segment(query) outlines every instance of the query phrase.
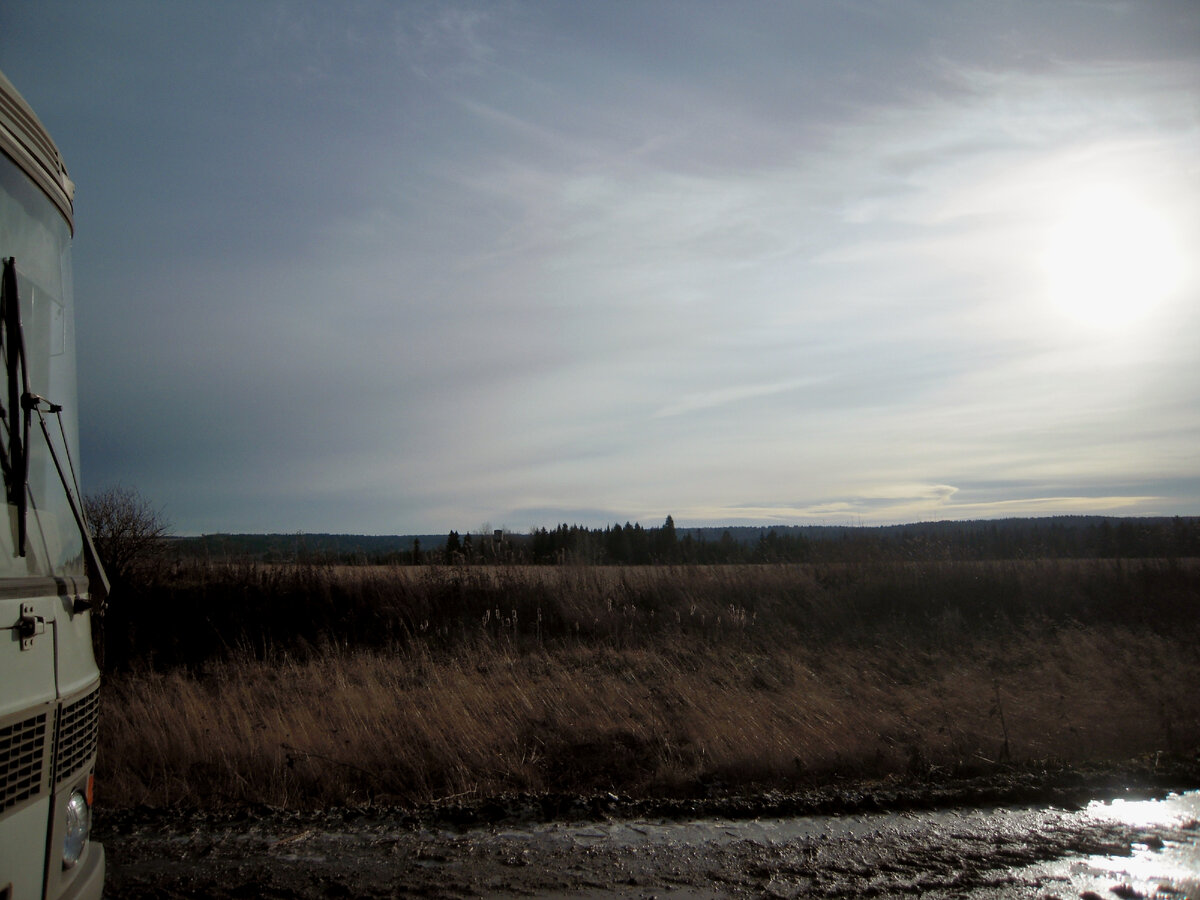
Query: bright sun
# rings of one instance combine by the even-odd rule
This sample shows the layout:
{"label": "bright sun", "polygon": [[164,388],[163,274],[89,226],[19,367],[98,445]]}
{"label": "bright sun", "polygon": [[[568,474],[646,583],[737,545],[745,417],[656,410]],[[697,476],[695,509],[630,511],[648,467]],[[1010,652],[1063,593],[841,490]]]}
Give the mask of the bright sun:
{"label": "bright sun", "polygon": [[1131,192],[1112,187],[1098,187],[1082,192],[1066,205],[1049,233],[1044,256],[1050,300],[1061,312],[1079,323],[1109,331],[1126,326],[1144,317],[1178,287],[1183,273],[1184,257],[1167,219]]}

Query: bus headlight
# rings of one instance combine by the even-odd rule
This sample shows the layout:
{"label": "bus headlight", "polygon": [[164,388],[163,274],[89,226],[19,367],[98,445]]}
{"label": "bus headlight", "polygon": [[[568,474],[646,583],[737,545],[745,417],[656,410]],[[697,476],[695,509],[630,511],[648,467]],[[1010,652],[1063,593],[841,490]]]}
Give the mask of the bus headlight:
{"label": "bus headlight", "polygon": [[79,861],[88,840],[91,822],[90,809],[83,792],[73,790],[66,804],[66,828],[63,849],[63,868],[71,868]]}

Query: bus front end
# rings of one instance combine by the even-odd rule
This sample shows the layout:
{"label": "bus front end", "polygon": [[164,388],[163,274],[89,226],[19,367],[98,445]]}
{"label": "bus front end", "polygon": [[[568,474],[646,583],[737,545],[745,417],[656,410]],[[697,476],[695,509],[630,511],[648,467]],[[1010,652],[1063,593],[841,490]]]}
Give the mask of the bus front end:
{"label": "bus front end", "polygon": [[0,515],[0,900],[70,900],[101,897],[105,866],[103,847],[90,840],[98,730],[100,676],[92,646],[92,609],[104,593],[102,569],[92,567],[94,549],[85,527],[75,466],[78,460],[74,318],[70,247],[73,228],[73,188],[53,141],[11,83],[0,73],[0,307],[0,453],[7,513]]}

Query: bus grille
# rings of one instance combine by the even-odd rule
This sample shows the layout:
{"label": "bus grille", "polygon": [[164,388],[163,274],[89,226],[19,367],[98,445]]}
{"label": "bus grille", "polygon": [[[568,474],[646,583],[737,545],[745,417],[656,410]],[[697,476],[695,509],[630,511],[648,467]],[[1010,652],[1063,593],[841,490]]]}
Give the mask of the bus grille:
{"label": "bus grille", "polygon": [[40,793],[44,785],[44,761],[46,746],[47,714],[43,713],[0,727],[0,812]]}
{"label": "bus grille", "polygon": [[89,761],[96,751],[98,739],[99,711],[99,690],[93,690],[90,694],[62,707],[59,713],[56,730],[54,752],[54,782],[56,786],[73,774]]}

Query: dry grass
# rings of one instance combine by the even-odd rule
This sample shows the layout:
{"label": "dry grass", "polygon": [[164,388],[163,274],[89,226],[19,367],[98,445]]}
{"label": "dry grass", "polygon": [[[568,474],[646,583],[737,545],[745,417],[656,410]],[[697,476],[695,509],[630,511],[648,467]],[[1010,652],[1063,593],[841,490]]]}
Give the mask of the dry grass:
{"label": "dry grass", "polygon": [[107,805],[261,803],[301,806],[370,802],[409,804],[519,790],[686,794],[714,786],[789,785],[833,776],[977,771],[1007,760],[1083,762],[1200,747],[1200,649],[1197,644],[1195,569],[1149,565],[1147,569],[1050,563],[823,570],[796,566],[668,569],[325,570],[325,590],[371,597],[407,623],[386,644],[338,640],[256,643],[239,637],[240,650],[197,666],[155,670],[143,664],[107,679],[99,779]]}

